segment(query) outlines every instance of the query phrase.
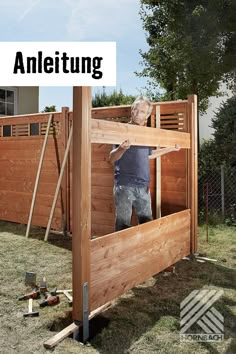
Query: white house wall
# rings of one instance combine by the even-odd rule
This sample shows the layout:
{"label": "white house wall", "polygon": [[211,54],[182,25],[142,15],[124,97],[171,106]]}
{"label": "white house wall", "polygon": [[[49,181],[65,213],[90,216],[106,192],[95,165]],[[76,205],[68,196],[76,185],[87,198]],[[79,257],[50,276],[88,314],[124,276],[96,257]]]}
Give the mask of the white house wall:
{"label": "white house wall", "polygon": [[17,87],[17,115],[24,114],[38,113],[39,109],[39,87]]}
{"label": "white house wall", "polygon": [[199,120],[199,132],[200,140],[205,139],[207,140],[213,137],[212,134],[214,130],[214,129],[210,127],[212,124],[212,118],[213,118],[215,114],[214,112],[218,111],[219,108],[221,104],[222,103],[232,96],[232,92],[231,91],[226,89],[226,85],[222,83],[221,90],[221,91],[225,93],[224,96],[220,97],[211,97],[209,101],[210,101],[209,107],[204,115],[200,115]]}

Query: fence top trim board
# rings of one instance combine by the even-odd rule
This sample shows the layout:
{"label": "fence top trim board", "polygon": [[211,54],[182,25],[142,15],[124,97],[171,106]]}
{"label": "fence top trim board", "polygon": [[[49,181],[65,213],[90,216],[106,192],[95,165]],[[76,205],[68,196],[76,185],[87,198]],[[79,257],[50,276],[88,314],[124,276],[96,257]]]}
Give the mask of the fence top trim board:
{"label": "fence top trim board", "polygon": [[[10,116],[1,116],[0,119],[1,126],[3,122],[4,125],[5,124],[4,120],[14,119],[19,118],[35,118],[36,116],[37,120],[39,116],[43,116],[46,118],[51,114],[55,115],[59,114],[63,111],[61,110],[62,111],[49,112],[33,113],[29,114],[25,114]],[[116,110],[121,110],[125,109],[129,110],[131,107],[131,105],[121,105],[119,106],[99,107],[93,108],[91,109],[92,117],[95,115],[94,119],[97,115],[96,113],[103,112],[103,113]],[[181,104],[185,104],[188,103],[188,100],[179,100],[175,101],[170,101],[156,102],[152,102],[153,106],[153,114],[156,106],[160,106],[171,105],[173,108],[173,104],[177,104],[180,109],[181,105]],[[73,111],[69,111],[69,113],[73,113]]]}

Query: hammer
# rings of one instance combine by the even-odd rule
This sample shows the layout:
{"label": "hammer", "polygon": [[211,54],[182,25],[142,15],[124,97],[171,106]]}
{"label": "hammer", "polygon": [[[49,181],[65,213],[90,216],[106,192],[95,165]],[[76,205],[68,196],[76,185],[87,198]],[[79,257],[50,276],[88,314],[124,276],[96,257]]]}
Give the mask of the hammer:
{"label": "hammer", "polygon": [[34,311],[33,313],[32,308],[33,304],[33,300],[31,297],[29,300],[28,313],[24,313],[23,316],[26,317],[34,317],[39,316],[39,312],[38,311]]}

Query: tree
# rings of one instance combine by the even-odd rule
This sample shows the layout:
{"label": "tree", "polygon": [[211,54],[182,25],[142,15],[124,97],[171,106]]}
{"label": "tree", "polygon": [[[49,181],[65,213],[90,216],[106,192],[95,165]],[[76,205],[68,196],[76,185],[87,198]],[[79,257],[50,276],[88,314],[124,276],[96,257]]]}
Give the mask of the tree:
{"label": "tree", "polygon": [[102,107],[111,106],[126,105],[130,104],[134,101],[136,97],[131,95],[126,95],[122,92],[121,88],[119,92],[118,93],[115,89],[111,94],[107,94],[104,90],[102,93],[96,93],[94,97],[93,99],[92,97],[92,107]]}
{"label": "tree", "polygon": [[216,144],[214,139],[208,139],[210,140],[205,140],[201,143],[201,147],[199,151],[198,160],[198,177],[200,181],[203,180],[203,181],[211,174],[219,171],[219,168],[221,163],[221,159],[216,150]]}
{"label": "tree", "polygon": [[236,167],[236,97],[234,96],[220,106],[218,110],[212,120],[212,128],[214,128],[213,139],[203,141],[200,148],[198,162],[199,178],[206,178],[208,174],[211,174],[219,171],[220,166],[223,165],[228,168]]}
{"label": "tree", "polygon": [[225,80],[231,87],[235,83],[236,63],[236,2],[232,0],[168,0],[141,0],[141,16],[143,23],[143,27],[147,34],[147,42],[150,48],[147,52],[140,51],[143,60],[144,70],[137,75],[149,78],[149,85],[155,89],[160,86],[166,90],[165,99],[186,99],[187,95],[192,94],[198,95],[200,111],[204,112],[208,105],[208,97],[219,95],[220,82]]}
{"label": "tree", "polygon": [[215,150],[219,157],[219,163],[221,164],[223,163],[227,165],[236,167],[236,96],[233,96],[221,105],[217,112],[212,120],[212,127],[215,129],[213,135],[214,136]]}
{"label": "tree", "polygon": [[45,106],[45,107],[42,111],[42,113],[47,112],[56,112],[56,106],[54,105],[50,105],[52,106]]}

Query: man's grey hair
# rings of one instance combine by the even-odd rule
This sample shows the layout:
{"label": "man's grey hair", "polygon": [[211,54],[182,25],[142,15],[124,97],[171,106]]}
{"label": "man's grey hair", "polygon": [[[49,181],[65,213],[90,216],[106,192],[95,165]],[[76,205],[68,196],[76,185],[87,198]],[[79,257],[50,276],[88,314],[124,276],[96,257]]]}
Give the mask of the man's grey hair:
{"label": "man's grey hair", "polygon": [[141,96],[143,95],[139,96],[138,96],[132,104],[131,106],[131,110],[133,110],[136,106],[137,104],[141,102],[145,102],[148,106],[148,115],[149,117],[152,111],[153,106],[149,99],[145,96]]}

